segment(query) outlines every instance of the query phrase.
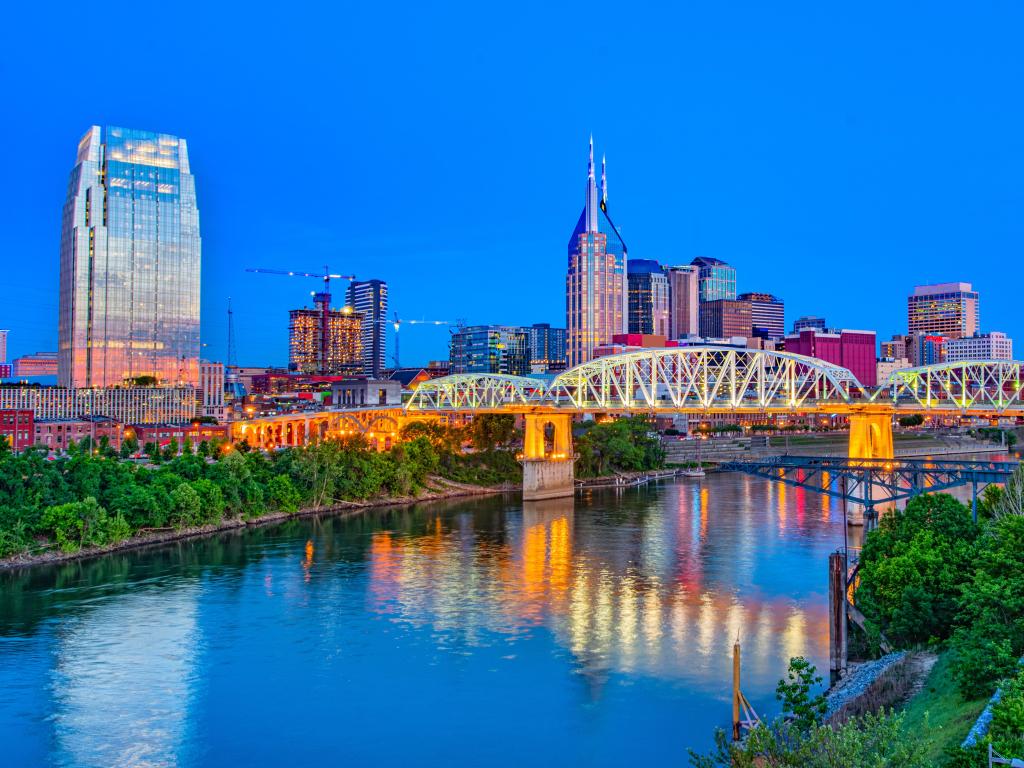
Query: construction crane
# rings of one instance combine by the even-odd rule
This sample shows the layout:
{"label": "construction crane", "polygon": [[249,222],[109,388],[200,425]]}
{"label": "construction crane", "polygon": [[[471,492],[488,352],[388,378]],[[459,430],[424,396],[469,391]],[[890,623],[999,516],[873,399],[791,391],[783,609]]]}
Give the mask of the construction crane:
{"label": "construction crane", "polygon": [[433,325],[437,326],[448,325],[454,325],[458,328],[465,327],[465,320],[460,319],[455,321],[441,320],[412,319],[404,320],[400,319],[396,312],[394,313],[392,323],[395,333],[395,350],[394,361],[396,369],[400,368],[399,345],[399,332],[401,325],[405,324],[414,325]]}
{"label": "construction crane", "polygon": [[346,279],[350,281],[355,280],[355,276],[330,273],[329,266],[325,264],[323,273],[316,273],[259,268],[247,268],[246,272],[321,279],[325,282],[323,292],[313,292],[314,303],[320,311],[320,348],[318,352],[318,372],[322,374],[328,373],[329,351],[331,347],[330,330],[330,305],[331,301],[330,284],[331,279]]}

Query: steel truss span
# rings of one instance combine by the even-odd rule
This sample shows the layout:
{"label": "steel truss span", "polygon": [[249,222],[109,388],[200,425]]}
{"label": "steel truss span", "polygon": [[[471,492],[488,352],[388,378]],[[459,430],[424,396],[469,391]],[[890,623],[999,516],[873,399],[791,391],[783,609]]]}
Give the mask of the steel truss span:
{"label": "steel truss span", "polygon": [[907,406],[928,410],[944,409],[964,412],[979,411],[1002,413],[1008,410],[1024,411],[1024,403],[1021,399],[1022,363],[1018,361],[963,361],[899,370],[891,374],[886,385],[876,395],[876,401],[892,404],[904,411]]}
{"label": "steel truss span", "polygon": [[405,407],[411,412],[538,410],[645,412],[734,412],[743,413],[800,412],[852,413],[864,410],[912,412],[945,411],[984,415],[1024,412],[1021,390],[1021,362],[1012,361],[973,361],[920,367],[894,372],[884,386],[866,389],[848,369],[806,356],[789,353],[728,347],[703,346],[644,350],[598,358],[564,372],[553,379],[493,374],[458,374],[423,382]]}

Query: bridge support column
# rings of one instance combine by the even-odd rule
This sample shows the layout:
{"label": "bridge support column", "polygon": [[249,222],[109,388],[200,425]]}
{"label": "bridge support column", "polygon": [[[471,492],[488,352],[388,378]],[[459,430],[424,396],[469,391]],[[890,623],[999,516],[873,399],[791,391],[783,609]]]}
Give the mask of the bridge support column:
{"label": "bridge support column", "polygon": [[[571,437],[571,416],[566,414],[526,414],[525,419],[524,452],[522,460],[523,470],[523,501],[532,501],[572,496],[574,492],[574,460]],[[554,436],[551,451],[547,449],[545,432],[548,425],[553,426]]]}
{"label": "bridge support column", "polygon": [[852,459],[893,459],[894,453],[892,423],[892,413],[888,411],[864,411],[849,414],[850,432],[848,457]]}

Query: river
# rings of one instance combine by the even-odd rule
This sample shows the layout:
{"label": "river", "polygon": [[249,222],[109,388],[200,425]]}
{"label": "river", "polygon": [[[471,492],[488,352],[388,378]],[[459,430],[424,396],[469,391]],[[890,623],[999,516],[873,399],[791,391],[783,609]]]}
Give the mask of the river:
{"label": "river", "polygon": [[4,766],[217,765],[411,765],[566,766],[687,765],[687,748],[709,749],[715,727],[729,727],[732,643],[739,637],[743,648],[743,689],[759,713],[775,715],[774,688],[791,656],[808,656],[827,679],[826,559],[844,541],[841,502],[814,493],[737,474],[711,474],[702,481],[687,479],[625,490],[593,491],[575,499],[525,505],[513,495],[374,511],[352,518],[305,519],[74,563],[0,574],[0,761]]}

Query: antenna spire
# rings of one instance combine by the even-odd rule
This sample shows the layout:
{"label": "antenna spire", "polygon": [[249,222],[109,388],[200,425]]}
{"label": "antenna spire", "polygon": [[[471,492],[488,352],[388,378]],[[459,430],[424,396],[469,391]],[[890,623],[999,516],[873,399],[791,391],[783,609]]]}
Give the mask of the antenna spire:
{"label": "antenna spire", "polygon": [[591,133],[589,144],[588,176],[589,179],[594,179],[594,158],[593,137]]}
{"label": "antenna spire", "polygon": [[607,189],[606,166],[606,157],[603,153],[602,158],[601,185],[601,196],[602,207],[607,208]]}

